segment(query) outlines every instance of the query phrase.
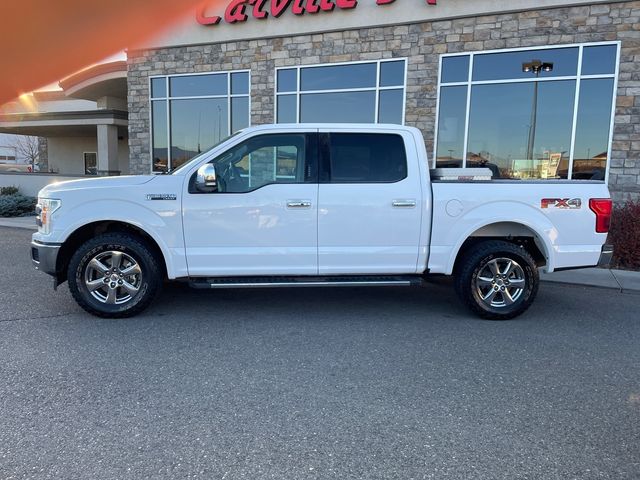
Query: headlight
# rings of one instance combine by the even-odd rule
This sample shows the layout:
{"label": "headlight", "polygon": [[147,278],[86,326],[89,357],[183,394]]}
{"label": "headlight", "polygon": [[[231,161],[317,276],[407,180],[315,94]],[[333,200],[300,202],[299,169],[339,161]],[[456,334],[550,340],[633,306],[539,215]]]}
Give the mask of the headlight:
{"label": "headlight", "polygon": [[36,223],[41,234],[49,234],[51,229],[51,216],[61,205],[61,200],[43,198],[39,198],[36,207]]}

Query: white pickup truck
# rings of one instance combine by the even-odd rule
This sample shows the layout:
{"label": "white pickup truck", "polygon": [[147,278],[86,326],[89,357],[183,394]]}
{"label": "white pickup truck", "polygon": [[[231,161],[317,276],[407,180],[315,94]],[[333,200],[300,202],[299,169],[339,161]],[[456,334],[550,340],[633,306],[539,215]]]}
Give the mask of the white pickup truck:
{"label": "white pickup truck", "polygon": [[416,128],[387,125],[262,125],[244,130],[167,174],[90,179],[51,184],[40,191],[37,210],[39,231],[32,236],[31,253],[35,267],[55,277],[54,287],[67,280],[74,299],[88,312],[103,317],[124,317],[138,314],[154,300],[166,279],[186,281],[196,288],[228,288],[314,286],[372,286],[421,285],[427,275],[455,275],[455,287],[462,301],[483,319],[511,319],[526,310],[534,300],[539,284],[538,269],[555,270],[594,266],[607,261],[613,251],[605,244],[612,206],[605,182],[490,180],[476,180],[466,170],[456,170],[455,178],[437,180],[429,169],[423,136]]}

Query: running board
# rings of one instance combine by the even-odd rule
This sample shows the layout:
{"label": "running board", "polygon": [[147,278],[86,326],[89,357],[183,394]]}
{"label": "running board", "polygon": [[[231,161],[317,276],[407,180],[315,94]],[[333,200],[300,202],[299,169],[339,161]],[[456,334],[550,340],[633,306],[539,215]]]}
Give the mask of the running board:
{"label": "running board", "polygon": [[410,286],[418,286],[422,284],[422,278],[418,276],[338,276],[316,277],[309,276],[305,277],[231,277],[195,278],[190,280],[189,285],[193,288],[204,289],[221,288],[263,288],[286,287],[333,287]]}

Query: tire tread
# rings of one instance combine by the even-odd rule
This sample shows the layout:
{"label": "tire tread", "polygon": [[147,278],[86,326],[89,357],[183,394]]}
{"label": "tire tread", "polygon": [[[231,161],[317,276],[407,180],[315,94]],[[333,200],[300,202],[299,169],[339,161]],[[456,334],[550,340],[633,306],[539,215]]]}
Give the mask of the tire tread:
{"label": "tire tread", "polygon": [[[138,314],[148,307],[159,294],[162,286],[163,274],[159,264],[160,259],[155,258],[152,250],[142,238],[123,232],[113,232],[99,235],[88,240],[78,248],[69,261],[68,272],[69,289],[74,299],[80,307],[92,315],[103,318],[128,318]],[[78,284],[78,269],[84,258],[94,250],[98,250],[105,245],[119,245],[133,251],[141,257],[140,261],[145,264],[145,278],[148,285],[143,297],[128,309],[117,311],[109,311],[101,310],[93,306],[83,294]]]}
{"label": "tire tread", "polygon": [[[487,240],[474,245],[469,251],[464,253],[458,265],[457,270],[454,275],[454,287],[457,294],[462,301],[470,310],[483,319],[492,320],[506,320],[514,318],[525,312],[531,305],[537,294],[539,283],[539,275],[535,261],[531,255],[525,248],[510,242],[501,240]],[[523,269],[531,268],[532,280],[531,290],[525,300],[519,304],[518,308],[502,313],[487,310],[478,304],[472,292],[472,280],[474,271],[482,260],[491,255],[506,255],[520,257]]]}

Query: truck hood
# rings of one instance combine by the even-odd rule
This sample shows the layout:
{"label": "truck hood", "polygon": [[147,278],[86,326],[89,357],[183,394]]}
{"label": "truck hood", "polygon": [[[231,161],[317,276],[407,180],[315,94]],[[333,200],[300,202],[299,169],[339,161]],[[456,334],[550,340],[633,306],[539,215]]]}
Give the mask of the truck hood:
{"label": "truck hood", "polygon": [[145,184],[157,177],[154,175],[139,175],[135,176],[121,176],[103,177],[65,181],[56,183],[49,184],[39,191],[38,197],[43,198],[50,198],[56,194],[67,191],[74,190],[74,191],[88,189],[112,188],[134,186]]}

